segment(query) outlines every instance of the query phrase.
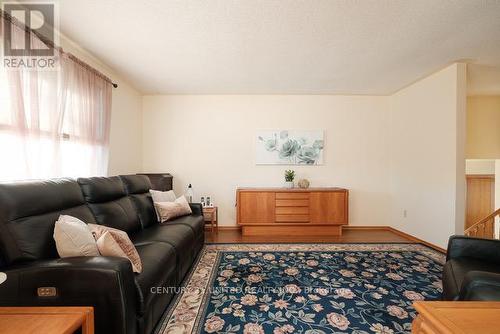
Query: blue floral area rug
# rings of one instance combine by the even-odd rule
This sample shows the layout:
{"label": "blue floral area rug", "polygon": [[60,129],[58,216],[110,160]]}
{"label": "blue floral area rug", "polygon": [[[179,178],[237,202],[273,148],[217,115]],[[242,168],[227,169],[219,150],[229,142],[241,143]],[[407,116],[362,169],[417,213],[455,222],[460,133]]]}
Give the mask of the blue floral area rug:
{"label": "blue floral area rug", "polygon": [[445,256],[427,247],[417,244],[224,244],[206,246],[193,270],[173,303],[158,326],[157,333],[203,333],[286,334],[290,333],[305,334],[341,333],[360,334],[374,333],[379,334],[410,333],[412,320],[417,315],[411,303],[420,300],[438,300],[441,294],[441,274]]}

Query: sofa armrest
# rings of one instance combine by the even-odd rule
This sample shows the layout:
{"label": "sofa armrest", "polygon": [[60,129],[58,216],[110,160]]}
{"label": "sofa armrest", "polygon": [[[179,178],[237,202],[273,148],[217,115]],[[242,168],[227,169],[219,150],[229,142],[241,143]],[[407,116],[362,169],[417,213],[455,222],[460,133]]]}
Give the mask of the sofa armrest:
{"label": "sofa armrest", "polygon": [[480,271],[471,271],[466,274],[460,291],[459,300],[468,301],[500,301],[500,274]]}
{"label": "sofa armrest", "polygon": [[500,240],[484,239],[461,236],[452,236],[449,240],[447,252],[447,261],[454,258],[463,257],[468,257],[500,264]]}
{"label": "sofa armrest", "polygon": [[193,215],[197,215],[198,216],[203,215],[203,207],[201,203],[189,203]]}
{"label": "sofa armrest", "polygon": [[[7,279],[0,287],[0,306],[94,306],[96,333],[108,333],[135,334],[137,326],[136,316],[136,294],[135,281],[130,262],[126,259],[114,257],[74,257],[50,260],[38,261],[2,269],[7,275]],[[42,287],[53,287],[57,290],[54,296],[40,297],[37,291]]]}

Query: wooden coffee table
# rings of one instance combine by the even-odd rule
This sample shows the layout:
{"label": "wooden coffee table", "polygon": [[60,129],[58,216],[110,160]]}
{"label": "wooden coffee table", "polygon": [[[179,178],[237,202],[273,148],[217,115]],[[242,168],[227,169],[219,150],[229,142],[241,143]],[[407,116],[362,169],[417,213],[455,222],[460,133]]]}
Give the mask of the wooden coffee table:
{"label": "wooden coffee table", "polygon": [[0,333],[5,334],[37,334],[41,333],[48,334],[72,334],[80,328],[82,334],[94,334],[94,316],[93,307],[0,307]]}
{"label": "wooden coffee table", "polygon": [[413,320],[412,334],[491,334],[495,334],[500,333],[500,302],[486,302],[454,301],[450,302],[440,301],[418,301],[413,304],[419,315]]}

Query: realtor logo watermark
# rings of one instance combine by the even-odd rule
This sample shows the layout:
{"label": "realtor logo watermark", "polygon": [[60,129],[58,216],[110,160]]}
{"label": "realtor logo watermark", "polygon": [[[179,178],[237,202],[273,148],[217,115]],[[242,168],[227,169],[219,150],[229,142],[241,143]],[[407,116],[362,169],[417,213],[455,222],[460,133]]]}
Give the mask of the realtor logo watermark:
{"label": "realtor logo watermark", "polygon": [[[52,69],[56,69],[57,59],[56,52],[52,46],[56,45],[56,29],[58,22],[56,15],[56,4],[47,2],[24,2],[22,3],[4,3],[2,9],[7,15],[13,18],[12,22],[4,17],[3,36],[3,66],[8,69],[35,69],[39,70]],[[28,28],[24,30],[24,26]]]}

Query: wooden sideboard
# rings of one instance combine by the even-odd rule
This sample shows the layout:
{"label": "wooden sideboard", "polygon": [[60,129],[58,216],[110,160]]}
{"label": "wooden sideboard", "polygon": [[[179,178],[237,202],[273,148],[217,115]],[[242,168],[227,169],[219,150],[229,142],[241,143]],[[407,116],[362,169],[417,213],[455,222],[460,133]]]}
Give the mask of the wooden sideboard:
{"label": "wooden sideboard", "polygon": [[341,188],[309,188],[305,189],[297,188],[290,189],[284,188],[237,188],[237,224],[241,226],[243,235],[299,235],[338,236],[342,234],[342,226],[348,224],[348,190]]}
{"label": "wooden sideboard", "polygon": [[469,334],[495,334],[500,332],[500,302],[487,302],[455,301],[451,302],[439,301],[418,301],[413,304],[419,315],[413,320],[412,334],[452,334],[456,333]]}

